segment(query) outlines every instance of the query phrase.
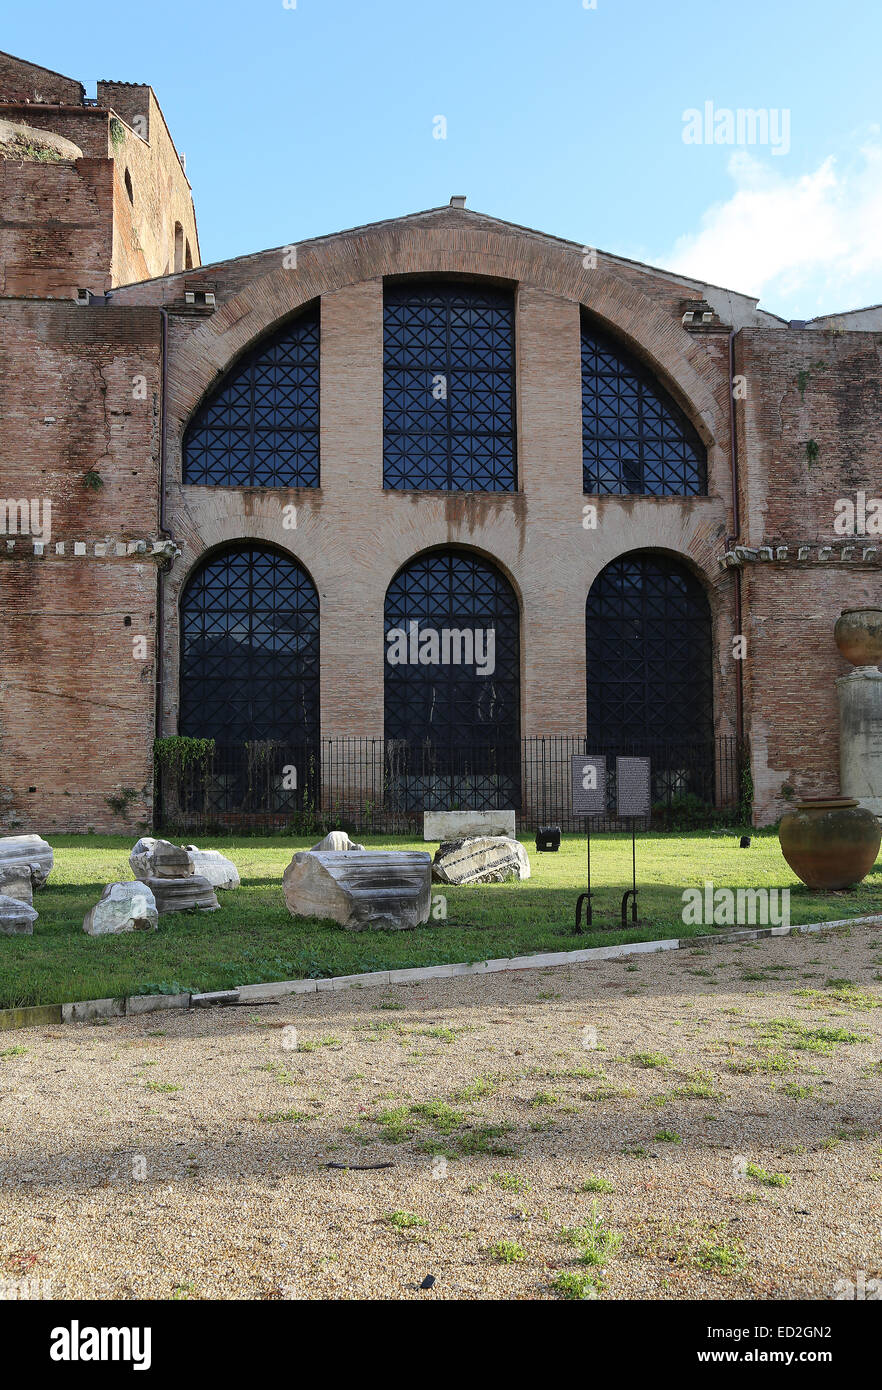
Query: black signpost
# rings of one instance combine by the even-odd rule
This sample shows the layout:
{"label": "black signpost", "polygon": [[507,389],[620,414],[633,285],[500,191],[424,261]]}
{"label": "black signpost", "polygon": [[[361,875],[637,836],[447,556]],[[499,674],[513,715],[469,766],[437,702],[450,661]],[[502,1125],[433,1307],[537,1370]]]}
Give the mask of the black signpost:
{"label": "black signpost", "polygon": [[581,921],[583,903],[586,911],[586,928],[592,926],[590,843],[590,816],[606,814],[606,757],[597,755],[574,755],[571,760],[572,794],[573,815],[586,817],[587,873],[587,890],[577,898],[575,928],[576,935],[584,933]]}
{"label": "black signpost", "polygon": [[622,929],[627,929],[627,910],[629,898],[631,905],[631,926],[637,926],[636,844],[635,822],[638,817],[648,817],[650,813],[650,759],[643,757],[616,757],[617,817],[631,821],[632,841],[632,887],[623,894],[621,908]]}

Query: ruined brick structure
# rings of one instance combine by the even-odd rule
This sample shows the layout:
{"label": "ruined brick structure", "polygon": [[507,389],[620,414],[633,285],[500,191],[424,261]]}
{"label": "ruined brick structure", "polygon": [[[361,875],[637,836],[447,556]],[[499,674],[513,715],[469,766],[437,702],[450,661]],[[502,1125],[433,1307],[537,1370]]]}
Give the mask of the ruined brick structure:
{"label": "ruined brick structure", "polygon": [[[415,556],[453,551],[489,558],[516,594],[520,622],[519,731],[524,737],[586,732],[586,598],[606,565],[633,552],[670,557],[699,581],[710,607],[713,728],[717,736],[742,734],[749,745],[757,824],[776,819],[792,795],[838,791],[838,734],[834,678],[846,671],[831,634],[841,608],[882,603],[882,537],[834,530],[836,499],[882,496],[882,310],[788,325],[746,296],[635,263],[452,205],[209,266],[201,266],[190,188],[150,87],[99,82],[97,104],[86,104],[79,83],[0,54],[0,499],[0,830],[119,830],[152,820],[152,739],[178,731],[181,598],[204,560],[244,541],[296,559],[316,588],[320,612],[320,729],[323,737],[384,735],[384,600],[392,580]],[[384,291],[411,282],[501,287],[513,304],[517,481],[513,490],[384,487]],[[194,415],[244,356],[307,308],[319,321],[319,486],[184,482],[183,440]],[[691,495],[583,491],[582,326],[586,321],[611,339],[673,402],[706,453],[706,485]],[[51,503],[51,535],[41,535],[39,507]],[[747,638],[743,661],[733,655],[738,635]]]}

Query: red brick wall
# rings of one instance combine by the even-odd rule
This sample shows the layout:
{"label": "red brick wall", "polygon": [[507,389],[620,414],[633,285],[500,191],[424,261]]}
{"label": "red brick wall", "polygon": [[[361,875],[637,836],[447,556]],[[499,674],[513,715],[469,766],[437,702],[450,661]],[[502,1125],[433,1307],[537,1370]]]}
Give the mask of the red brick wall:
{"label": "red brick wall", "polygon": [[0,101],[15,101],[48,102],[74,105],[81,103],[85,93],[82,84],[38,65],[27,62],[5,53],[0,53]]}
{"label": "red brick wall", "polygon": [[[276,251],[119,290],[105,308],[0,300],[0,472],[5,496],[52,497],[54,540],[87,543],[87,555],[37,558],[0,540],[0,796],[5,828],[119,828],[108,802],[131,786],[130,829],[148,814],[153,719],[156,574],[146,557],[94,558],[95,541],[153,537],[157,532],[161,305],[171,308],[166,431],[168,525],[183,550],[166,583],[163,733],[176,732],[178,601],[187,576],[210,548],[247,536],[287,549],[312,573],[321,598],[322,724],[325,735],[382,733],[382,613],[385,590],[400,565],[428,546],[464,545],[494,558],[511,580],[522,605],[522,727],[525,734],[578,732],[585,724],[584,604],[593,578],[616,555],[649,546],[683,558],[703,579],[714,616],[716,730],[731,734],[735,719],[735,574],[719,564],[733,530],[726,335],[689,333],[681,325],[682,282],[602,258],[587,270],[576,248],[453,211],[366,228],[304,245],[293,273]],[[882,601],[882,566],[833,533],[834,501],[859,489],[882,496],[882,334],[797,331],[780,328],[742,330],[736,342],[736,369],[747,381],[747,398],[737,404],[742,543],[759,553],[742,571],[746,730],[751,738],[758,822],[770,820],[787,805],[782,791],[827,793],[839,785],[834,677],[844,671],[831,632],[841,606]],[[495,497],[382,491],[382,286],[384,276],[429,271],[492,276],[515,284],[520,492]],[[299,491],[188,487],[181,482],[181,441],[187,422],[206,391],[245,348],[281,318],[318,297],[322,300],[322,487]],[[680,400],[708,445],[709,490],[707,498],[598,498],[599,528],[582,528],[578,321],[581,304],[616,329]],[[204,314],[184,307],[183,289],[201,278],[217,292],[218,309]],[[299,507],[296,532],[283,528],[281,507],[290,500]],[[98,470],[106,485],[97,493],[82,487],[86,470]],[[132,637],[148,636],[148,661],[132,659]],[[131,391],[135,375],[147,380],[146,401]],[[765,542],[773,546],[773,560],[758,557]]]}
{"label": "red brick wall", "polygon": [[[112,829],[150,819],[155,662],[156,567],[147,555],[114,556],[115,541],[154,537],[157,531],[160,362],[159,316],[153,311],[0,301],[0,474],[3,496],[52,501],[52,534],[44,557],[35,557],[31,537],[0,537],[0,830]],[[127,786],[136,793],[124,822],[107,803]],[[133,399],[132,377],[147,377],[147,399]],[[83,473],[96,470],[105,485],[96,491],[83,486]],[[133,637],[146,637],[147,660],[136,658]],[[108,558],[95,558],[94,546],[110,542]],[[86,554],[74,554],[75,542],[86,546]],[[54,552],[63,541],[64,557]]]}
{"label": "red brick wall", "polygon": [[[0,104],[0,114],[11,121],[63,136],[82,151],[83,158],[26,162],[0,159],[0,292],[7,296],[73,298],[80,287],[101,294],[114,287],[174,271],[175,224],[179,222],[196,267],[200,260],[194,208],[189,184],[153,93],[149,88],[137,87],[131,102],[148,117],[150,140],[146,140],[107,109]],[[132,188],[131,200],[124,181],[127,172]]]}
{"label": "red brick wall", "polygon": [[106,159],[82,159],[73,162],[16,164],[11,161],[0,161],[0,289],[4,296],[74,298],[79,287],[102,293],[110,287],[113,216],[113,164]]}
{"label": "red brick wall", "polygon": [[[326,735],[383,734],[383,606],[386,589],[399,567],[422,550],[443,544],[470,547],[495,559],[520,596],[522,624],[522,730],[526,735],[580,732],[586,716],[585,603],[592,582],[604,565],[626,551],[652,546],[681,557],[703,577],[714,616],[716,723],[720,734],[734,732],[731,575],[717,565],[731,523],[726,335],[690,335],[681,325],[682,286],[661,276],[647,275],[600,257],[596,270],[584,267],[580,249],[455,211],[443,211],[313,242],[299,249],[296,271],[285,271],[278,250],[204,270],[221,306],[208,316],[171,314],[166,438],[169,524],[184,551],[166,586],[163,733],[177,731],[178,601],[187,576],[209,549],[247,535],[289,550],[313,576],[321,598],[322,731]],[[501,277],[517,285],[516,310],[519,493],[496,496],[382,491],[382,277],[434,270]],[[263,331],[317,295],[321,297],[322,369],[321,377],[322,487],[298,492],[189,486],[181,484],[181,441],[190,415],[220,373]],[[600,498],[597,530],[583,528],[579,327],[581,303],[616,328],[639,355],[651,362],[684,405],[708,444],[710,481],[707,498]],[[177,278],[119,290],[118,303],[181,303],[184,285]],[[283,530],[281,506],[291,500],[299,507],[297,531]]]}
{"label": "red brick wall", "polygon": [[[790,794],[818,796],[839,792],[838,717],[835,678],[851,669],[834,646],[833,627],[843,606],[882,605],[882,537],[845,537],[834,531],[835,501],[863,491],[869,496],[882,497],[882,334],[749,329],[740,334],[738,368],[747,378],[747,398],[739,405],[743,542],[751,548],[788,546],[787,559],[758,560],[744,567],[744,628],[749,642],[745,679],[758,823],[774,820],[785,810]],[[807,546],[805,558],[798,559],[799,544]],[[876,546],[877,554],[864,558],[863,551]]]}

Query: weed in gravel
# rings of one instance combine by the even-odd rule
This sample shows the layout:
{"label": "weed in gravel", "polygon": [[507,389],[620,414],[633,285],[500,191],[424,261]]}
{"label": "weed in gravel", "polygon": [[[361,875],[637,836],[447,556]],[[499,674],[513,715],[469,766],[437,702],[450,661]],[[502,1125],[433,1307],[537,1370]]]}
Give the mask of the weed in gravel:
{"label": "weed in gravel", "polygon": [[632,1063],[645,1069],[663,1069],[671,1064],[671,1059],[664,1054],[659,1052],[642,1052],[632,1055],[630,1059]]}
{"label": "weed in gravel", "polygon": [[646,1257],[663,1259],[672,1264],[700,1269],[726,1276],[741,1272],[747,1264],[744,1242],[729,1233],[727,1223],[706,1225],[696,1222],[680,1224],[660,1219],[635,1232],[639,1253]]}
{"label": "weed in gravel", "polygon": [[592,1175],[581,1184],[579,1191],[588,1192],[610,1193],[614,1191],[614,1185],[607,1180],[598,1176]]}
{"label": "weed in gravel", "polygon": [[262,1065],[259,1069],[270,1073],[279,1084],[288,1085],[294,1085],[298,1083],[299,1078],[288,1071],[285,1067],[278,1063],[270,1061]]}
{"label": "weed in gravel", "polygon": [[712,1073],[701,1070],[697,1070],[689,1074],[684,1084],[674,1089],[673,1096],[690,1099],[724,1099],[723,1093],[716,1089],[715,1080]]}
{"label": "weed in gravel", "polygon": [[607,1286],[597,1272],[566,1271],[559,1271],[552,1282],[552,1288],[565,1299],[572,1300],[595,1299]]}
{"label": "weed in gravel", "polygon": [[428,1224],[424,1219],[404,1210],[397,1209],[386,1213],[382,1220],[399,1230],[403,1230],[418,1227],[424,1227]]}
{"label": "weed in gravel", "polygon": [[593,1091],[581,1093],[581,1099],[596,1102],[634,1097],[635,1093],[633,1089],[628,1087],[620,1087],[611,1083],[601,1085]]}
{"label": "weed in gravel", "polygon": [[501,1241],[490,1247],[489,1253],[495,1261],[507,1264],[521,1262],[526,1259],[526,1251],[515,1241]]}
{"label": "weed in gravel", "polygon": [[795,1070],[796,1064],[795,1060],[783,1052],[772,1048],[757,1048],[757,1055],[748,1057],[729,1060],[725,1065],[727,1070],[736,1074],[747,1075],[761,1073],[779,1073]]}
{"label": "weed in gravel", "polygon": [[549,1092],[538,1092],[532,1097],[528,1103],[533,1107],[558,1105],[560,1101],[560,1097],[553,1093]]}
{"label": "weed in gravel", "polygon": [[764,1185],[772,1187],[785,1187],[791,1185],[792,1179],[789,1175],[769,1172],[759,1165],[752,1163],[747,1163],[745,1170],[747,1176]]}
{"label": "weed in gravel", "polygon": [[488,1074],[479,1076],[453,1093],[453,1099],[460,1102],[470,1102],[495,1093],[499,1086],[501,1078],[495,1075]]}
{"label": "weed in gravel", "polygon": [[452,1108],[445,1100],[433,1100],[414,1104],[410,1106],[410,1114],[424,1119],[430,1122],[435,1130],[442,1134],[450,1134],[466,1123],[466,1117],[463,1113]]}
{"label": "weed in gravel", "polygon": [[492,1185],[506,1191],[521,1193],[529,1190],[530,1186],[529,1182],[519,1175],[508,1172],[498,1172],[491,1174],[490,1180]]}
{"label": "weed in gravel", "polygon": [[837,1044],[854,1045],[871,1040],[867,1037],[842,1028],[812,1027],[791,1019],[774,1019],[769,1021],[749,1024],[765,1041],[797,1051],[809,1051],[831,1056]]}
{"label": "weed in gravel", "polygon": [[412,1036],[418,1036],[438,1039],[448,1045],[452,1044],[456,1039],[459,1032],[470,1031],[462,1028],[455,1030],[447,1026],[440,1025],[421,1029],[414,1030]]}
{"label": "weed in gravel", "polygon": [[822,1003],[830,999],[846,1005],[851,1011],[866,1011],[882,1007],[882,1000],[862,990],[847,980],[828,980],[826,991],[810,989],[796,991],[797,997],[815,999]]}
{"label": "weed in gravel", "polygon": [[591,1203],[592,1209],[589,1221],[579,1227],[565,1228],[560,1232],[560,1237],[568,1244],[576,1246],[581,1250],[578,1258],[580,1263],[595,1266],[603,1266],[620,1250],[624,1235],[607,1227],[595,1201]]}

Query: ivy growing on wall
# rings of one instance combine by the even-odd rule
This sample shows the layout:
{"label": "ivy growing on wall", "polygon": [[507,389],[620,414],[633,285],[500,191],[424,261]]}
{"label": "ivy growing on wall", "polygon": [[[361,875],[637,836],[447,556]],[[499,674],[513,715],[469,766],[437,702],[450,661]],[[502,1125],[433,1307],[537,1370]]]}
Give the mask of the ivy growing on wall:
{"label": "ivy growing on wall", "polygon": [[215,740],[211,738],[198,738],[182,736],[173,736],[154,739],[154,764],[178,775],[182,774],[188,768],[200,767],[204,769],[215,748]]}

